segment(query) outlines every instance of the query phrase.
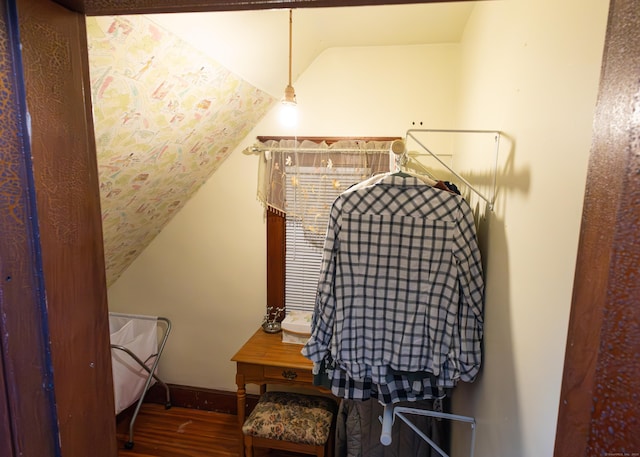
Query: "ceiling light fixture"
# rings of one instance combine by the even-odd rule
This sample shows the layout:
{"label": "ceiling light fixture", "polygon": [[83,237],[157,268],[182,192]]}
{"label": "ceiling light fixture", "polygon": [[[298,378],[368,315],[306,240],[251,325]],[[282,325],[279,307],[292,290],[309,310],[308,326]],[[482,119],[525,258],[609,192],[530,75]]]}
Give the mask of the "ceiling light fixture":
{"label": "ceiling light fixture", "polygon": [[281,120],[284,125],[288,127],[294,127],[297,123],[297,106],[295,90],[292,85],[292,11],[290,8],[289,13],[289,50],[288,73],[288,84],[285,89],[285,94],[282,101],[281,112]]}

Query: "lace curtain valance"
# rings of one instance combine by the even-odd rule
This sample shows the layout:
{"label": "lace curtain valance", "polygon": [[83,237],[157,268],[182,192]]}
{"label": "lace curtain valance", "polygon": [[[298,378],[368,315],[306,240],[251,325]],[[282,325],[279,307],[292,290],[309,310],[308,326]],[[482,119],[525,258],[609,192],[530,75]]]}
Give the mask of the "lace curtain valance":
{"label": "lace curtain valance", "polygon": [[260,159],[258,183],[258,199],[268,208],[302,223],[306,231],[321,233],[324,237],[330,205],[338,195],[352,185],[373,175],[389,170],[391,140],[341,140],[330,143],[301,140],[286,139],[260,142],[252,148],[260,153]]}

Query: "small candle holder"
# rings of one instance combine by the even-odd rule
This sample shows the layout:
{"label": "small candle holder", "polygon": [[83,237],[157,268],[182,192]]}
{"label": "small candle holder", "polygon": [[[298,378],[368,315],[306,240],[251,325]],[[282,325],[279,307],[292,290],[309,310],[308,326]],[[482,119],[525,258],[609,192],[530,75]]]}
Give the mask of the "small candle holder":
{"label": "small candle holder", "polygon": [[283,311],[282,309],[271,307],[267,307],[267,313],[264,317],[262,325],[262,329],[267,333],[271,333],[271,334],[280,332],[282,330],[281,324],[277,319],[282,315]]}

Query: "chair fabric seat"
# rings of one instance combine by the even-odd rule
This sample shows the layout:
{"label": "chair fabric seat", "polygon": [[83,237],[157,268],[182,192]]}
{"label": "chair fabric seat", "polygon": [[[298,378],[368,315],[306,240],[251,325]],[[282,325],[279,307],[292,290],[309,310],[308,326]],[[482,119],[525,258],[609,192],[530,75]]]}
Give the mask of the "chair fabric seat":
{"label": "chair fabric seat", "polygon": [[327,397],[287,392],[267,392],[262,395],[253,411],[244,423],[242,430],[245,435],[289,442],[322,446],[327,442],[337,407],[335,401]]}

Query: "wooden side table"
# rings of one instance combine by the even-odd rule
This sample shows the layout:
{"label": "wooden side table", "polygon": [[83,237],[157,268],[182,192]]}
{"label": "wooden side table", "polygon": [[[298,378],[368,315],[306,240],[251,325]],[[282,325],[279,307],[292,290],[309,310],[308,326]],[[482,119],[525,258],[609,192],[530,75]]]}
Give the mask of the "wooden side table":
{"label": "wooden side table", "polygon": [[[255,384],[260,385],[260,392],[265,393],[267,384],[295,385],[318,390],[324,393],[331,392],[326,389],[313,385],[312,362],[301,354],[302,345],[282,342],[282,333],[268,334],[259,328],[231,359],[237,363],[236,383],[238,388],[237,393],[237,402],[239,433],[243,434],[241,429],[246,417],[246,384]],[[244,457],[244,447],[242,447],[240,456]]]}

